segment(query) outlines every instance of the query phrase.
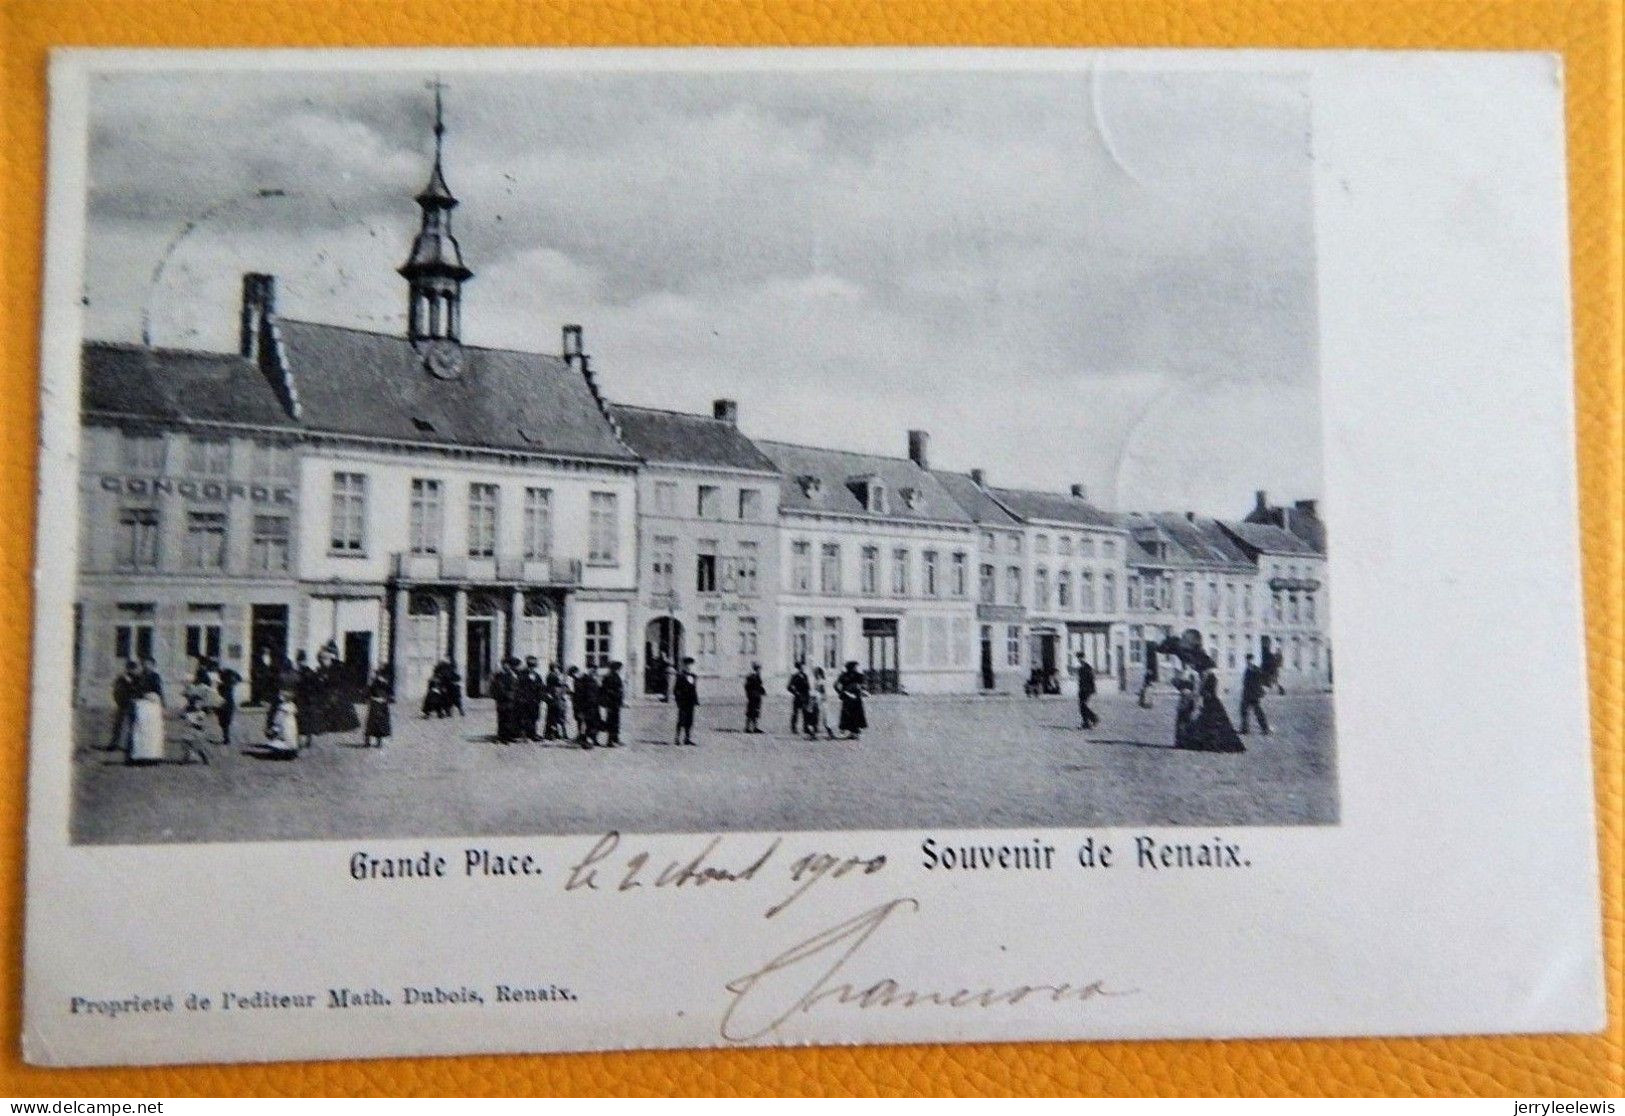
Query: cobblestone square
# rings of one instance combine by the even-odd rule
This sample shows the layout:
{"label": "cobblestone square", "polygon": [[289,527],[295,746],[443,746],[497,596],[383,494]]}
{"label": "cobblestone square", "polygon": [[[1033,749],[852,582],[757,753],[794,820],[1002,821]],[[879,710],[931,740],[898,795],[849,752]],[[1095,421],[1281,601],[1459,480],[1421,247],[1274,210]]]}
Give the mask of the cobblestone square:
{"label": "cobblestone square", "polygon": [[[858,741],[810,741],[788,733],[788,700],[769,701],[762,736],[741,733],[743,704],[708,703],[699,710],[695,748],[671,747],[674,709],[654,703],[627,708],[624,748],[587,750],[554,742],[501,745],[493,740],[494,713],[488,704],[472,703],[467,718],[428,721],[404,702],[395,709],[395,735],[383,749],[363,749],[356,738],[322,737],[294,762],[267,762],[239,746],[206,745],[211,763],[127,768],[119,754],[94,749],[106,734],[106,713],[82,710],[74,769],[73,839],[83,844],[398,838],[627,832],[1331,824],[1338,818],[1332,700],[1328,693],[1292,693],[1267,700],[1274,735],[1248,735],[1244,755],[1180,752],[1172,748],[1173,695],[1163,691],[1148,711],[1128,695],[1099,695],[1094,704],[1102,723],[1090,732],[1079,731],[1074,701],[1055,697],[878,697],[868,700],[871,729]],[[250,744],[258,739],[263,710],[241,710],[237,735]],[[170,755],[179,760],[182,725],[175,721]]]}

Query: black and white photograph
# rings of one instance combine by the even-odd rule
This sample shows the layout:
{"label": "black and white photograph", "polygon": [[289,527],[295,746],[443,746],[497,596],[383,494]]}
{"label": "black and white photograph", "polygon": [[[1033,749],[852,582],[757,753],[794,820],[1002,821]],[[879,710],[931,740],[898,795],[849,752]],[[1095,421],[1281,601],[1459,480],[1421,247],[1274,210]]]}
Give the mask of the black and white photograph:
{"label": "black and white photograph", "polygon": [[718,1046],[1546,1032],[1599,1026],[1603,1002],[1579,560],[1561,63],[1541,54],[1187,50],[551,49],[61,51],[51,61],[29,791],[25,1057],[73,1065]]}
{"label": "black and white photograph", "polygon": [[589,833],[1134,825],[1327,825],[1339,820],[1318,358],[1311,88],[1294,73],[962,69],[434,71],[107,71],[89,85],[77,587],[74,606],[72,839],[89,844]]}

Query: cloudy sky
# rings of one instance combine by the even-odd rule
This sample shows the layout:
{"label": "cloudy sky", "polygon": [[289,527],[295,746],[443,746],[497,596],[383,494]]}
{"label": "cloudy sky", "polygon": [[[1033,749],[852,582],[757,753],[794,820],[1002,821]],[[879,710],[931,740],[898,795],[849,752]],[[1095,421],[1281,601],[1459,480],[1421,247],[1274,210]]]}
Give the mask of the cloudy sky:
{"label": "cloudy sky", "polygon": [[[705,411],[718,395],[740,400],[744,429],[758,436],[900,455],[909,427],[930,430],[934,465],[986,469],[994,483],[1063,489],[1082,481],[1102,505],[1242,514],[1257,487],[1285,497],[1321,495],[1309,87],[1289,74],[854,69],[824,71],[447,73],[447,178],[462,202],[454,224],[475,277],[464,290],[465,341],[556,352],[561,323],[580,322],[608,393],[627,402]],[[89,337],[138,339],[145,315],[158,345],[233,348],[241,272],[274,272],[286,316],[392,331],[404,329],[405,284],[395,273],[410,243],[433,143],[428,73],[297,73],[104,74],[93,85],[86,288]]]}

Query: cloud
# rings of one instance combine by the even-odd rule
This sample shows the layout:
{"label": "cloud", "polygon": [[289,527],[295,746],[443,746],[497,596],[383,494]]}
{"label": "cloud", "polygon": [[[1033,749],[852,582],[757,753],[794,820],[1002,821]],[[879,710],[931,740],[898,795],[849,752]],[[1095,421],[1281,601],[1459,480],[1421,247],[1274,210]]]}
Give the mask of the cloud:
{"label": "cloud", "polygon": [[[983,466],[1010,483],[1085,482],[1133,501],[1182,494],[1219,504],[1246,498],[1259,472],[1286,491],[1319,486],[1318,386],[1307,83],[1282,75],[852,71],[824,73],[503,72],[449,77],[448,179],[462,200],[455,226],[475,275],[465,298],[465,333],[475,342],[553,349],[561,321],[582,322],[611,392],[627,401],[705,407],[713,396],[736,396],[760,434],[898,452],[907,426],[931,424],[943,463]],[[165,342],[230,346],[241,271],[276,271],[288,315],[398,330],[405,295],[399,276],[432,146],[422,73],[224,73],[109,75],[94,88],[87,290],[92,330],[130,337],[149,303]],[[1132,423],[1154,398],[1219,377],[1238,386],[1215,405],[1236,437],[1222,468],[1175,468],[1202,433],[1168,423],[1141,429],[1132,470],[1119,465]]]}

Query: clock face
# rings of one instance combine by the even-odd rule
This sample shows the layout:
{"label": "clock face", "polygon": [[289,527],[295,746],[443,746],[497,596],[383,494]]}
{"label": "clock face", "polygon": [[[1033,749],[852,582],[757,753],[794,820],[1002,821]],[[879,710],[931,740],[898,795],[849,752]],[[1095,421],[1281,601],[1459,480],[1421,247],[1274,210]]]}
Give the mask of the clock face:
{"label": "clock face", "polygon": [[441,379],[455,379],[461,374],[463,359],[463,352],[461,346],[455,342],[444,339],[436,339],[428,342],[423,346],[422,357],[425,366],[430,373]]}

